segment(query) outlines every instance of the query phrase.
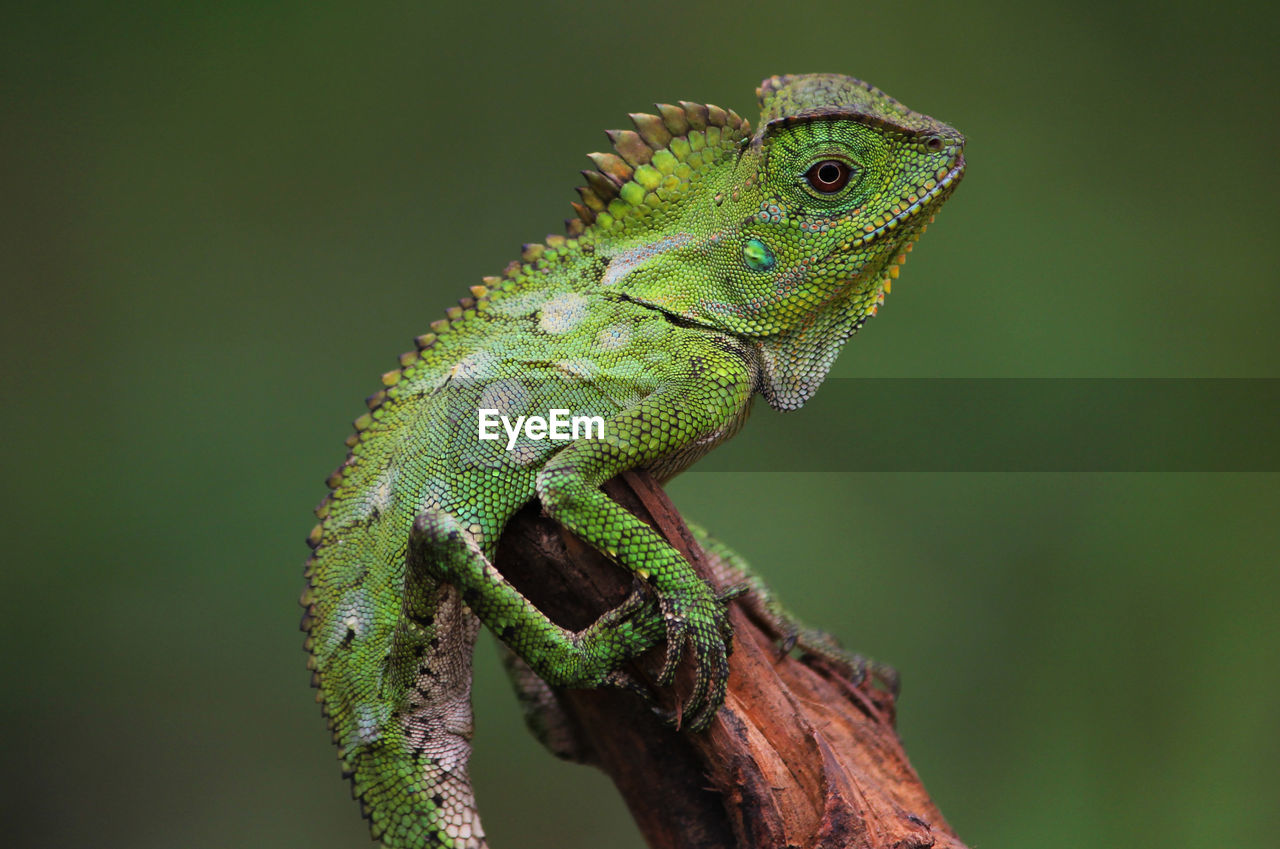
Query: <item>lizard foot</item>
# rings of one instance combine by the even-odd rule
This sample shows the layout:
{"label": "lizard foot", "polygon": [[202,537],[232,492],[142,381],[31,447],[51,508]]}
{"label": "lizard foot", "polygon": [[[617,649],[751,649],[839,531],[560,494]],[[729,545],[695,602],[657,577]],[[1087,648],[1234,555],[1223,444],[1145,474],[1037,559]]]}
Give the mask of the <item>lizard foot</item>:
{"label": "lizard foot", "polygon": [[659,604],[666,625],[667,651],[665,662],[658,679],[659,685],[668,686],[674,682],[677,668],[687,646],[694,663],[694,686],[686,701],[675,710],[674,723],[677,727],[685,724],[696,732],[707,727],[724,702],[728,672],[728,658],[731,651],[733,630],[725,606],[726,596],[713,593],[704,583],[682,591],[660,595]]}
{"label": "lizard foot", "polygon": [[890,665],[868,659],[862,655],[845,650],[834,638],[822,631],[792,626],[784,631],[779,638],[779,659],[798,647],[805,659],[816,660],[831,669],[854,686],[861,686],[869,680],[880,684],[896,698],[899,693],[900,683],[898,672]]}

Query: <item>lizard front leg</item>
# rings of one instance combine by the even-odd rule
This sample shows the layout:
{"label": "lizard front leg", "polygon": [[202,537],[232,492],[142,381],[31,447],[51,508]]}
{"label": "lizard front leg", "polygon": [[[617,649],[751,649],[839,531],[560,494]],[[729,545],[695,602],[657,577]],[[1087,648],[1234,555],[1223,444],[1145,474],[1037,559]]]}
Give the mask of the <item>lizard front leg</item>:
{"label": "lizard front leg", "polygon": [[[713,573],[713,582],[722,593],[739,588],[743,591],[734,598],[770,630],[784,652],[797,648],[842,672],[854,683],[862,683],[869,671],[896,695],[898,683],[897,670],[844,649],[830,634],[800,622],[782,604],[760,575],[734,550],[708,533],[702,526],[689,522],[688,526]],[[505,645],[499,642],[499,653],[518,700],[526,724],[530,731],[553,755],[572,762],[590,764],[595,762],[595,753],[566,710],[556,690],[539,677]]]}
{"label": "lizard front leg", "polygon": [[[628,683],[619,666],[656,643],[663,635],[662,623],[643,592],[633,592],[628,599],[583,630],[574,633],[554,623],[497,571],[473,537],[446,511],[429,511],[415,521],[409,543],[401,623],[397,636],[408,636],[420,614],[418,608],[441,582],[454,586],[473,613],[541,677],[554,686],[587,688]],[[398,640],[391,657],[398,657]]]}
{"label": "lizard front leg", "polygon": [[739,420],[750,400],[751,375],[745,363],[708,342],[697,350],[683,352],[684,368],[643,400],[606,421],[603,439],[577,441],[556,455],[537,476],[536,488],[544,510],[582,540],[651,584],[657,593],[667,635],[667,659],[658,682],[670,685],[686,644],[695,662],[695,685],[685,706],[693,730],[705,729],[724,700],[732,632],[722,599],[659,533],[608,498],[598,487],[621,471],[652,466],[701,440],[713,440]]}

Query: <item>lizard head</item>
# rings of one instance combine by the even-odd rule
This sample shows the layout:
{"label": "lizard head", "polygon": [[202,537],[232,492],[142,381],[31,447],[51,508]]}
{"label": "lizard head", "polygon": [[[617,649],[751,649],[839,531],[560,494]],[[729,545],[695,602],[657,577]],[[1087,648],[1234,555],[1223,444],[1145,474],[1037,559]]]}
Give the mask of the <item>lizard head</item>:
{"label": "lizard head", "polygon": [[837,74],[772,77],[760,85],[761,125],[748,144],[754,167],[744,172],[741,200],[749,205],[738,229],[746,272],[740,273],[740,290],[749,294],[748,301],[768,302],[765,334],[782,332],[811,322],[815,313],[834,306],[854,325],[873,314],[905,254],[958,183],[964,171],[964,137],[953,128],[907,108],[872,86]]}
{"label": "lizard head", "polygon": [[[906,107],[873,86],[843,75],[816,74],[771,77],[757,89],[762,117],[755,133],[734,114],[712,107],[659,107],[663,116],[635,116],[638,131],[613,134],[618,155],[597,155],[601,172],[622,188],[610,189],[601,175],[588,175],[601,190],[618,193],[601,217],[600,252],[609,263],[602,282],[625,296],[688,321],[744,337],[760,349],[766,374],[765,396],[780,409],[800,406],[816,389],[845,341],[878,309],[908,251],[958,183],[964,171],[964,137],[955,129]],[[709,108],[722,126],[712,136],[706,117]],[[701,114],[705,138],[685,117]],[[686,140],[698,143],[695,159]]]}
{"label": "lizard head", "polygon": [[765,372],[764,393],[772,405],[783,410],[800,406],[815,392],[843,345],[880,306],[909,250],[964,175],[964,138],[956,129],[909,109],[876,88],[858,80],[838,75],[773,76],[758,87],[762,122],[749,147],[756,160],[756,191],[743,199],[757,205],[740,228],[745,266],[771,276],[772,292],[747,283],[755,298],[769,299],[767,335],[758,341]]}

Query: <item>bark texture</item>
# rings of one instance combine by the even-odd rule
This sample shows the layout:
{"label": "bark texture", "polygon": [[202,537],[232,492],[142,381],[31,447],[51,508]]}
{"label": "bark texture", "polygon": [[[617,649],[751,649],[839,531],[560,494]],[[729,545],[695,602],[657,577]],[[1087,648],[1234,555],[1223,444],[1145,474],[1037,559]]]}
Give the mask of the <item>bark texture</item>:
{"label": "bark texture", "polygon": [[[854,685],[816,659],[781,656],[776,636],[735,602],[730,604],[735,643],[725,705],[706,733],[679,732],[663,724],[637,695],[617,690],[565,691],[559,695],[584,755],[613,779],[652,849],[888,849],[965,849],[929,797],[907,758],[894,729],[894,695],[870,684]],[[508,527],[498,554],[498,568],[548,614],[566,627],[580,628],[625,597],[632,582],[624,572],[545,517],[536,504],[526,508]],[[627,473],[604,487],[616,501],[655,527],[710,581],[710,572],[685,524],[658,485],[645,474]],[[652,683],[662,662],[662,646],[634,664],[636,677]],[[674,691],[688,694],[692,675],[683,669]],[[660,703],[674,708],[674,693],[653,688]]]}

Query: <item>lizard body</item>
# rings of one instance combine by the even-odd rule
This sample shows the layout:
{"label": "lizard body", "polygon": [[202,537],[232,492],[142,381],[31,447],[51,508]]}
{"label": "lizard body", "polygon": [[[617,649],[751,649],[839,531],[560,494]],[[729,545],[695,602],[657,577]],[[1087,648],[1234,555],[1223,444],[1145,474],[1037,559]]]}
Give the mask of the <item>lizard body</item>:
{"label": "lizard body", "polygon": [[[487,278],[387,373],[348,442],[349,456],[328,481],[332,493],[319,505],[302,601],[309,663],[344,767],[376,837],[387,847],[485,847],[467,776],[472,645],[483,622],[544,687],[627,685],[622,663],[666,639],[668,684],[686,648],[697,669],[686,715],[694,729],[706,727],[723,700],[731,635],[722,600],[659,535],[603,496],[598,485],[625,469],[644,468],[665,481],[738,431],[757,392],[779,410],[800,407],[816,390],[843,343],[876,311],[906,252],[963,173],[963,136],[859,81],[835,75],[770,77],[758,91],[763,116],[756,132],[734,112],[686,102],[634,117],[635,129],[610,133],[615,152],[595,155],[567,234],[527,247],[500,277]],[[623,605],[576,634],[554,624],[505,581],[491,560],[509,516],[536,496],[552,517],[637,576],[637,589]],[[485,409],[516,420],[560,408],[604,421],[603,437],[566,442],[539,438],[528,428],[511,441],[478,439],[478,414]]]}

